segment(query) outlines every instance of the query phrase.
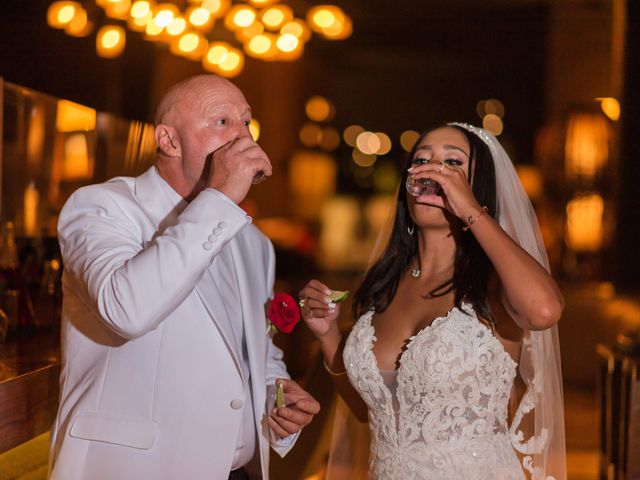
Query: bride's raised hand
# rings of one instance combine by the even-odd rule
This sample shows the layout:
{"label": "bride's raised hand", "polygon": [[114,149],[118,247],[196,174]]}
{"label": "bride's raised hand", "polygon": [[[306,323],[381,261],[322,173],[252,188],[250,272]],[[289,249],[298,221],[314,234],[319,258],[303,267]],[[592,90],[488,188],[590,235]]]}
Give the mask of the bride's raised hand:
{"label": "bride's raised hand", "polygon": [[316,337],[321,338],[331,333],[339,333],[337,322],[341,308],[329,298],[332,291],[326,285],[315,279],[308,282],[306,286],[300,291],[299,295],[302,317],[309,328]]}
{"label": "bride's raised hand", "polygon": [[475,217],[482,209],[475,196],[467,179],[466,168],[447,164],[445,159],[445,162],[432,161],[424,164],[418,164],[409,169],[409,174],[419,178],[430,178],[439,183],[442,190],[442,195],[421,195],[416,198],[416,202],[438,206],[444,208],[464,221],[469,217]]}

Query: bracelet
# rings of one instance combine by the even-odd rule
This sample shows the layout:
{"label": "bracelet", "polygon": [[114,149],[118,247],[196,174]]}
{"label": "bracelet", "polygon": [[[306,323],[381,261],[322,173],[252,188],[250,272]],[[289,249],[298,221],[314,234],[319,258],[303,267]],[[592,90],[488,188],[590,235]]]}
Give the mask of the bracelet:
{"label": "bracelet", "polygon": [[482,209],[478,215],[474,218],[473,219],[470,215],[467,219],[467,225],[463,227],[463,231],[465,231],[465,232],[470,229],[473,224],[483,215],[487,212],[488,212],[488,207],[486,206],[482,206]]}
{"label": "bracelet", "polygon": [[346,370],[341,372],[334,372],[327,364],[324,358],[323,359],[323,365],[325,369],[330,375],[335,376],[341,376],[346,374]]}

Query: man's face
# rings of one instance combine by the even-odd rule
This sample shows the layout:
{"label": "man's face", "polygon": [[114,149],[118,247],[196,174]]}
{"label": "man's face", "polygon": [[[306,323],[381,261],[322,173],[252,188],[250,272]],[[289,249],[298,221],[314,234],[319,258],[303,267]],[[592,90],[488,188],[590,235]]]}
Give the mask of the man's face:
{"label": "man's face", "polygon": [[211,78],[196,85],[191,91],[186,94],[184,99],[179,105],[179,117],[183,120],[176,126],[180,137],[182,153],[182,169],[186,180],[195,185],[200,179],[206,182],[209,172],[211,159],[210,154],[227,143],[243,136],[250,136],[249,125],[251,118],[251,110],[240,90],[229,82],[218,78]]}

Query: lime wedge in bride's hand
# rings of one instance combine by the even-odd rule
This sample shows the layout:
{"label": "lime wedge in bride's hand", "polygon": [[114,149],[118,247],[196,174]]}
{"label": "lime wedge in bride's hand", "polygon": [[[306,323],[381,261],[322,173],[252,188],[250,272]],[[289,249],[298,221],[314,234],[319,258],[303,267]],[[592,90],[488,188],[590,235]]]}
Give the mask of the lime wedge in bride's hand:
{"label": "lime wedge in bride's hand", "polygon": [[350,292],[348,290],[346,291],[332,290],[331,294],[329,295],[329,299],[333,302],[341,302],[347,299],[349,295]]}
{"label": "lime wedge in bride's hand", "polygon": [[281,408],[285,406],[284,389],[283,390],[284,387],[282,382],[281,381],[278,385],[276,397],[276,406],[277,408]]}

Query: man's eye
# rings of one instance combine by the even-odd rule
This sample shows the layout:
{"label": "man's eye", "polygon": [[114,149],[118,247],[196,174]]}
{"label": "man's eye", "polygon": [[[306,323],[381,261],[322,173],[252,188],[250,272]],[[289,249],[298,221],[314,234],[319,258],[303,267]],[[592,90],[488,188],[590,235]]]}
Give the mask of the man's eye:
{"label": "man's eye", "polygon": [[243,120],[243,124],[244,126],[248,126],[250,125],[250,121],[249,120],[245,120],[244,122]]}
{"label": "man's eye", "polygon": [[223,119],[218,119],[216,123],[218,124],[216,125],[226,125],[226,119],[222,118]]}
{"label": "man's eye", "polygon": [[447,165],[452,166],[461,166],[462,164],[462,162],[460,160],[451,158],[453,159],[447,159],[443,162]]}

